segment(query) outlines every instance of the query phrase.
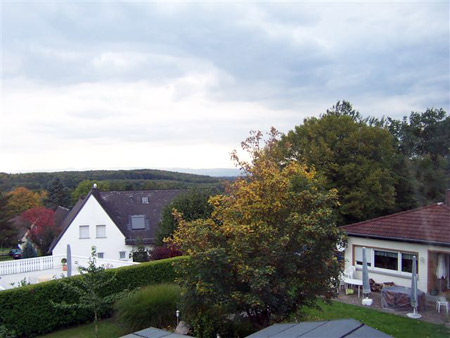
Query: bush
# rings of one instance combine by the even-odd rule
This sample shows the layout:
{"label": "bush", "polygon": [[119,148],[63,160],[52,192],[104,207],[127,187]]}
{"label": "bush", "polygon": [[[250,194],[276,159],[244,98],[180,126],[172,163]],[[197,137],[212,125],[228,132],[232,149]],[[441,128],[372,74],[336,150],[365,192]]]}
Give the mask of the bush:
{"label": "bush", "polygon": [[35,249],[32,244],[28,241],[25,244],[24,248],[22,252],[22,258],[32,258],[37,257],[37,253]]}
{"label": "bush", "polygon": [[180,256],[182,255],[181,251],[178,250],[174,248],[165,246],[160,246],[162,247],[155,247],[153,251],[152,251],[150,255],[150,259],[154,261],[164,259]]}
{"label": "bush", "polygon": [[[77,295],[68,293],[61,283],[76,283],[80,276],[75,276],[66,278],[4,291],[0,292],[0,322],[8,332],[14,332],[19,336],[31,337],[50,332],[60,328],[91,321],[92,315],[88,310],[58,309],[51,303],[77,303]],[[178,257],[170,259],[107,270],[106,273],[115,275],[114,281],[103,289],[104,295],[112,295],[127,289],[131,290],[139,287],[166,282],[173,282],[175,278],[174,264],[185,257]],[[106,314],[113,313],[111,308]]]}
{"label": "bush", "polygon": [[116,318],[128,331],[137,331],[150,326],[155,327],[163,328],[176,323],[176,308],[180,295],[181,290],[179,286],[175,284],[162,284],[156,285],[148,286],[134,293],[129,297],[123,298],[116,302],[115,306]]}

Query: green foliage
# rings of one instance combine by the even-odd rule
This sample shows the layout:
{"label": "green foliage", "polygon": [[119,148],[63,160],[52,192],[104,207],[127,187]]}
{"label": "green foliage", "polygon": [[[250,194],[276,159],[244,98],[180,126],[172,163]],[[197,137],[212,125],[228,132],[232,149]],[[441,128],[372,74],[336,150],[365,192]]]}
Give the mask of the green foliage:
{"label": "green foliage", "polygon": [[102,181],[96,182],[92,180],[85,180],[81,182],[80,182],[76,188],[74,190],[72,194],[72,203],[75,204],[78,200],[79,198],[87,196],[87,195],[92,188],[94,184],[97,184],[98,189],[102,191],[109,191],[110,189],[109,184],[108,182],[104,182]]}
{"label": "green foliage", "polygon": [[341,205],[340,212],[342,223],[374,217],[384,213],[393,207],[394,197],[393,181],[391,169],[393,154],[392,139],[387,131],[361,123],[355,122],[350,116],[329,114],[323,116],[319,119],[313,118],[306,120],[302,126],[297,127],[285,137],[284,144],[291,143],[292,147],[288,152],[288,158],[291,154],[299,161],[305,160],[309,166],[314,166],[326,179],[326,186],[330,189],[335,187],[338,191]]}
{"label": "green foliage", "polygon": [[338,224],[346,224],[371,218],[385,214],[395,209],[395,177],[393,169],[395,161],[395,150],[393,146],[393,138],[386,129],[380,127],[378,123],[372,122],[373,126],[369,125],[348,103],[343,104],[338,105],[319,118],[307,118],[302,125],[298,126],[283,137],[280,143],[280,149],[284,159],[294,159],[316,169],[320,175],[325,178],[325,188],[330,189],[337,188],[340,202]]}
{"label": "green foliage", "polygon": [[0,190],[0,248],[7,247],[15,247],[18,243],[18,232],[14,225],[10,220],[10,213],[8,204],[9,196],[4,194]]}
{"label": "green foliage", "polygon": [[118,321],[126,330],[131,332],[140,330],[151,326],[159,328],[164,328],[168,326],[175,326],[176,322],[176,318],[175,314],[181,290],[179,286],[175,284],[159,284],[145,287],[132,294],[128,297],[123,298],[117,301],[115,305],[115,316]]}
{"label": "green foliage", "polygon": [[[39,336],[42,338],[94,338],[94,323],[88,323],[69,328],[65,328],[43,336]],[[123,331],[120,326],[115,323],[111,318],[106,319],[102,319],[98,324],[98,333],[99,337],[103,338],[120,337],[128,333]]]}
{"label": "green foliage", "polygon": [[8,330],[5,326],[1,325],[0,326],[0,337],[3,338],[13,338],[17,336],[14,331],[12,331]]}
{"label": "green foliage", "polygon": [[62,183],[58,177],[55,177],[49,185],[47,189],[48,194],[45,203],[46,208],[54,209],[58,207],[58,206],[69,207],[71,203],[70,189],[69,189]]}
{"label": "green foliage", "polygon": [[[86,309],[59,309],[52,305],[56,303],[77,303],[79,299],[77,293],[67,292],[63,284],[77,283],[81,276],[66,278],[4,291],[0,292],[0,322],[8,330],[16,332],[18,336],[30,337],[50,332],[60,328],[87,322],[92,320],[92,313]],[[107,296],[122,292],[125,289],[132,290],[136,288],[148,285],[174,281],[175,277],[174,264],[184,260],[184,256],[175,258],[114,269],[106,270],[105,274],[109,276],[115,275],[114,280],[103,288],[101,296]],[[113,309],[108,309],[109,314]]]}
{"label": "green foliage", "polygon": [[85,309],[91,312],[94,317],[95,336],[98,337],[98,320],[101,314],[107,313],[107,311],[111,306],[115,296],[116,298],[119,293],[115,293],[111,295],[104,295],[102,290],[114,281],[116,275],[106,274],[105,267],[96,265],[96,248],[92,247],[91,256],[87,267],[79,267],[81,276],[73,283],[60,284],[65,288],[67,293],[72,293],[77,295],[77,301],[73,303],[62,302],[53,304],[59,309],[74,309],[76,310]]}
{"label": "green foliage", "polygon": [[195,188],[184,192],[179,195],[169,204],[163,209],[161,223],[160,223],[156,237],[156,244],[161,247],[164,243],[163,238],[170,237],[177,227],[177,222],[172,213],[174,209],[183,215],[183,219],[187,221],[192,221],[196,219],[202,218],[204,219],[210,217],[213,208],[208,202],[209,197],[220,192],[216,189],[203,189]]}
{"label": "green foliage", "polygon": [[261,133],[255,133],[242,145],[249,153],[253,163],[241,162],[236,154],[233,155],[238,165],[247,173],[246,177],[237,180],[227,186],[225,194],[209,199],[214,208],[211,218],[187,222],[180,218],[178,229],[174,234],[172,243],[191,257],[181,265],[179,281],[183,287],[182,310],[188,322],[194,326],[195,335],[207,337],[217,333],[223,334],[229,325],[231,316],[245,313],[255,327],[264,327],[273,321],[280,322],[300,307],[314,304],[318,296],[331,292],[331,282],[339,277],[339,266],[333,256],[337,244],[344,244],[344,234],[335,226],[333,211],[336,201],[336,192],[323,189],[312,171],[295,161],[285,162],[281,167],[277,161],[276,131],[272,130],[270,138],[263,147],[259,146],[262,137]]}
{"label": "green foliage", "polygon": [[36,250],[32,244],[28,241],[26,241],[22,253],[22,258],[32,258],[37,257],[37,253]]}
{"label": "green foliage", "polygon": [[389,119],[389,130],[396,140],[397,149],[399,154],[403,155],[403,162],[400,168],[402,182],[408,182],[409,186],[404,184],[400,187],[407,189],[397,191],[397,194],[400,204],[409,199],[414,201],[414,205],[420,205],[421,206],[445,200],[445,188],[450,186],[450,116],[442,109],[427,109],[424,113],[412,112],[409,117],[404,116],[402,120]]}

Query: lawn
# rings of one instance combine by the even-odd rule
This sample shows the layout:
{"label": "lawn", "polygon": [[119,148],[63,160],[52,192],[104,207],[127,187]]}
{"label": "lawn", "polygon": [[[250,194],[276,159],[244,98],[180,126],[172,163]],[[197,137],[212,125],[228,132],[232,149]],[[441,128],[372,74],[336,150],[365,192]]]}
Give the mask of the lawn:
{"label": "lawn", "polygon": [[[450,331],[443,325],[438,325],[395,315],[363,307],[346,304],[336,301],[332,301],[330,305],[320,303],[321,311],[314,309],[309,309],[305,312],[306,316],[303,320],[308,321],[335,320],[333,319],[351,318],[355,319],[363,323],[395,337],[450,337]],[[42,337],[50,338],[89,337],[94,337],[94,325],[91,323],[72,328],[61,330]],[[120,327],[111,319],[107,319],[100,322],[99,327],[99,333],[100,337],[118,337],[127,333],[121,331]]]}
{"label": "lawn", "polygon": [[0,255],[0,261],[6,261],[13,260],[13,258],[11,256],[7,255],[6,256],[4,255]]}
{"label": "lawn", "polygon": [[[41,337],[50,338],[95,338],[94,329],[94,324],[92,323],[82,325],[66,329],[63,329]],[[127,332],[122,332],[121,328],[116,324],[114,323],[113,319],[107,319],[100,321],[98,326],[99,332],[99,337],[104,338],[108,338],[119,337],[123,335],[127,334]]]}
{"label": "lawn", "polygon": [[372,327],[395,337],[450,337],[450,331],[443,325],[439,325],[412,319],[359,306],[350,305],[336,301],[332,301],[330,305],[322,303],[320,304],[322,311],[314,309],[307,309],[305,321],[311,321],[330,320],[348,318],[352,318]]}
{"label": "lawn", "polygon": [[8,254],[10,250],[9,248],[2,248],[4,247],[0,248],[0,261],[1,261],[13,260],[14,259],[10,256]]}

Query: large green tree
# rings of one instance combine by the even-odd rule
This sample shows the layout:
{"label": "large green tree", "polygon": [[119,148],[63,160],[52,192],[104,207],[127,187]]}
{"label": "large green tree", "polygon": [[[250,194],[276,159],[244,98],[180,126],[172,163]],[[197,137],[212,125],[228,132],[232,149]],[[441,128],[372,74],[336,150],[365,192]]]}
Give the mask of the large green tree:
{"label": "large green tree", "polygon": [[403,165],[399,168],[401,171],[401,179],[405,182],[409,182],[408,190],[404,194],[401,190],[397,195],[401,198],[408,198],[414,200],[416,205],[426,205],[435,202],[443,201],[445,197],[445,188],[450,187],[450,116],[442,109],[435,109],[431,108],[423,112],[412,112],[409,117],[405,116],[400,120],[388,119],[388,125],[390,133],[395,137],[398,153],[403,156]]}
{"label": "large green tree", "polygon": [[157,245],[162,246],[164,238],[170,237],[177,227],[177,221],[172,213],[174,209],[183,215],[183,220],[190,221],[201,218],[204,219],[209,218],[213,209],[211,205],[208,203],[208,199],[213,195],[218,193],[218,189],[208,189],[194,188],[183,192],[179,195],[169,204],[163,209],[161,222],[158,228],[157,239]]}
{"label": "large green tree", "polygon": [[315,177],[315,172],[297,161],[289,161],[280,166],[274,153],[277,133],[273,130],[269,139],[261,146],[262,133],[255,133],[242,144],[252,158],[251,163],[241,162],[235,152],[234,158],[246,173],[245,177],[239,178],[227,186],[225,193],[211,198],[210,202],[214,209],[211,218],[187,222],[181,219],[171,242],[189,255],[190,259],[182,264],[180,282],[184,290],[182,301],[184,317],[193,325],[196,336],[214,336],[218,333],[227,336],[235,333],[227,331],[227,324],[238,319],[243,312],[255,327],[264,327],[275,321],[281,321],[304,306],[314,305],[317,297],[331,291],[332,282],[338,279],[339,267],[333,256],[337,243],[342,243],[343,235],[335,225],[332,207],[337,203],[335,190],[327,191]]}
{"label": "large green tree", "polygon": [[18,232],[13,223],[10,219],[10,213],[8,203],[9,196],[3,194],[0,190],[0,247],[10,247],[18,245]]}
{"label": "large green tree", "polygon": [[283,136],[279,146],[284,158],[289,160],[294,159],[316,169],[325,180],[325,186],[329,189],[336,188],[338,192],[340,205],[338,224],[346,224],[382,215],[395,209],[395,187],[396,179],[393,169],[395,162],[395,152],[393,138],[388,131],[380,126],[380,122],[373,119],[362,119],[359,113],[353,110],[349,102],[340,103],[319,118],[314,117],[305,119],[303,124],[296,127]]}

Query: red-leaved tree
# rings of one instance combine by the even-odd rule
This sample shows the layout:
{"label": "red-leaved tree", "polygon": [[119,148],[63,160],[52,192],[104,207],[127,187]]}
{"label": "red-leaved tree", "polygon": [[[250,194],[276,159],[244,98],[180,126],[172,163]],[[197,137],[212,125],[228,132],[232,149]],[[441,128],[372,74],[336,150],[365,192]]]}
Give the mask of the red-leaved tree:
{"label": "red-leaved tree", "polygon": [[51,244],[54,238],[58,235],[59,231],[55,225],[54,220],[54,216],[55,212],[51,209],[47,209],[44,207],[37,207],[28,210],[21,214],[21,218],[26,222],[29,229],[28,236],[31,241],[38,247],[42,255],[46,255]]}

